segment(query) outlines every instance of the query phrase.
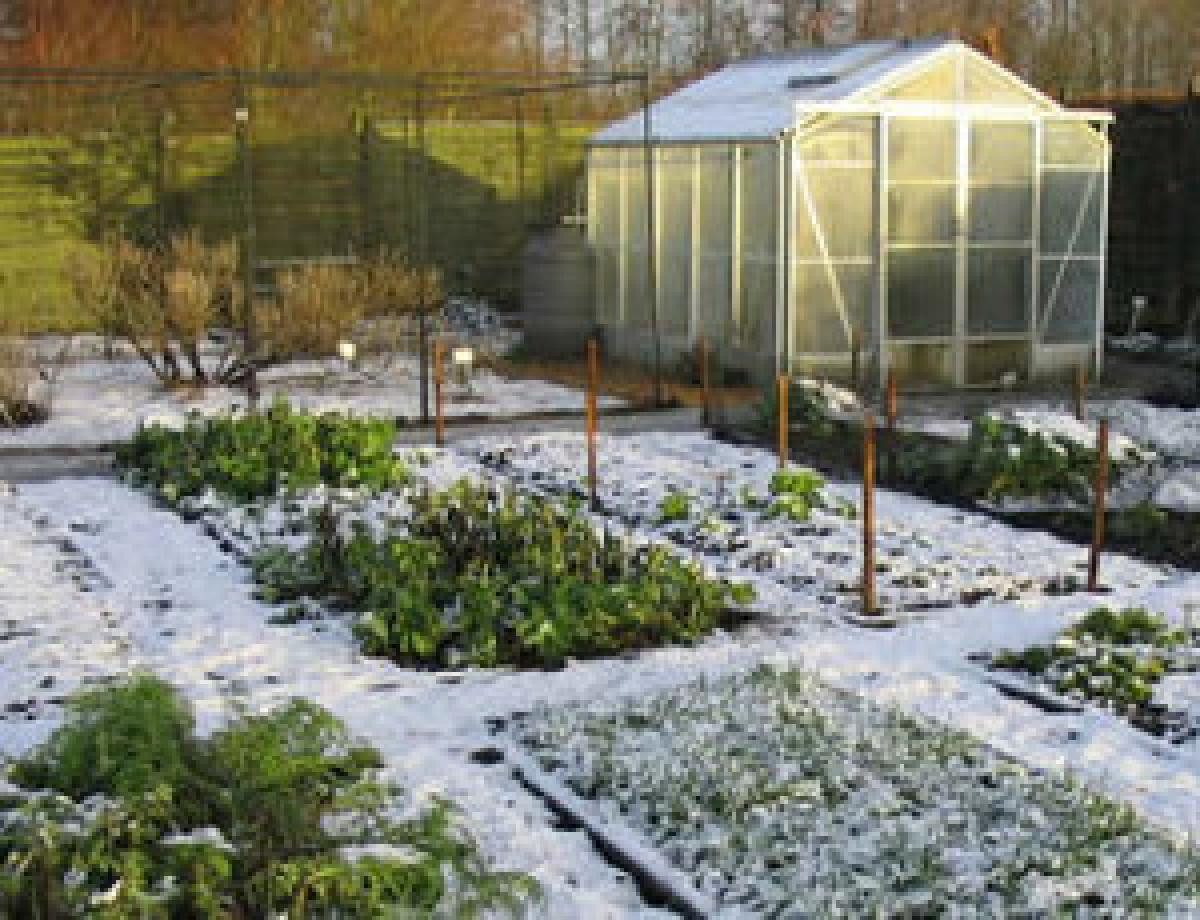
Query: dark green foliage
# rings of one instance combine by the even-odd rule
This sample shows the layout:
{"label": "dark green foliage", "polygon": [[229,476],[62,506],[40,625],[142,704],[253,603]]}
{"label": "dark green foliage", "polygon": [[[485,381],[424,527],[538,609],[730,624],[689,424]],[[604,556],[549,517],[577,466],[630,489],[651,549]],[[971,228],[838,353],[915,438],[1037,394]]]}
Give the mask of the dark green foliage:
{"label": "dark green foliage", "polygon": [[1181,669],[1172,651],[1191,641],[1184,631],[1170,628],[1165,618],[1140,608],[1117,611],[1097,607],[1068,629],[1050,646],[1034,646],[1019,652],[1002,652],[992,657],[990,664],[993,669],[1026,673],[1041,679],[1058,692],[1089,700],[1112,704],[1122,708],[1145,706],[1153,700],[1153,687],[1167,674]]}
{"label": "dark green foliage", "polygon": [[327,598],[342,608],[365,611],[356,629],[366,651],[412,665],[557,666],[570,657],[592,657],[674,642],[694,642],[730,620],[730,605],[750,602],[753,593],[746,587],[708,579],[664,548],[653,545],[632,549],[606,532],[600,535],[575,504],[563,506],[542,498],[497,492],[462,481],[447,491],[416,490],[410,499],[412,512],[405,531],[378,540],[360,527],[352,537],[343,538],[329,510],[316,516],[314,540],[300,553],[281,547],[266,550],[255,559],[254,573],[272,599],[285,602],[305,597]]}
{"label": "dark green foliage", "polygon": [[118,449],[118,464],[133,471],[138,481],[153,487],[166,502],[174,505],[180,498],[199,496],[209,488],[243,503],[275,494],[282,487],[300,490],[323,484],[339,487],[358,486],[378,491],[406,482],[408,474],[402,462],[393,454],[394,424],[388,420],[352,418],[331,413],[318,416],[294,411],[281,399],[264,412],[207,419],[192,418],[181,432],[155,425],[139,430],[131,442]]}
{"label": "dark green foliage", "polygon": [[[788,406],[789,424],[793,426],[803,426],[806,431],[821,437],[830,436],[837,430],[825,403],[812,388],[793,382],[788,391]],[[778,426],[779,405],[777,387],[772,386],[765,389],[757,408],[757,424],[762,431],[774,432]]]}
{"label": "dark green foliage", "polygon": [[[537,891],[531,879],[513,874],[488,872],[442,802],[403,823],[387,816],[396,792],[370,779],[381,760],[375,751],[355,745],[342,724],[315,704],[297,700],[268,715],[242,717],[208,740],[193,735],[190,714],[171,688],[153,678],[140,677],[123,686],[89,694],[77,702],[67,723],[30,757],[14,765],[12,776],[19,784],[52,790],[0,798],[0,917],[209,918],[224,920],[282,915],[295,918],[383,918],[407,911],[425,917],[442,910],[469,916],[485,909],[515,909]],[[117,729],[132,737],[121,770],[100,771],[92,782],[81,780],[79,755],[115,739]],[[140,738],[128,724],[140,714],[151,721]],[[161,705],[170,715],[157,719],[150,710]],[[154,726],[167,730],[165,737],[149,739]],[[345,847],[366,847],[353,859]],[[170,769],[155,777],[164,761]]]}
{"label": "dark green foliage", "polygon": [[[1053,438],[1039,432],[1029,432],[1018,426],[984,415],[973,422],[971,434],[961,457],[960,480],[965,494],[986,499],[1064,497],[1088,502],[1097,461],[1097,451],[1064,438]],[[1114,482],[1122,470],[1114,463],[1112,470]]]}
{"label": "dark green foliage", "polygon": [[770,490],[774,500],[767,512],[768,517],[785,516],[794,521],[806,521],[810,519],[814,508],[826,508],[823,492],[825,485],[825,479],[814,471],[802,468],[794,468],[775,472],[770,482]]}

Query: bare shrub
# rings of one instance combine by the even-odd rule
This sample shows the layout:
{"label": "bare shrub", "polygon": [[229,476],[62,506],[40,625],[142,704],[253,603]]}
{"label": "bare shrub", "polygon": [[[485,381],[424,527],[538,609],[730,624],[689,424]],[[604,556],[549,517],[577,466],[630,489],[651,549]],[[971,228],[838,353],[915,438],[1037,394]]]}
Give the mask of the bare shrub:
{"label": "bare shrub", "polygon": [[37,392],[39,380],[36,352],[23,333],[24,329],[20,318],[7,314],[0,313],[0,428],[10,428],[21,427],[44,420],[49,414],[48,398]]}
{"label": "bare shrub", "polygon": [[270,344],[272,357],[281,360],[303,357],[321,357],[336,354],[340,343],[347,340],[365,313],[367,290],[363,271],[359,266],[336,264],[310,264],[287,270],[278,279],[279,301],[273,317],[269,317],[259,334]]}
{"label": "bare shrub", "polygon": [[234,242],[207,244],[193,231],[173,237],[163,248],[141,247],[117,237],[98,247],[77,250],[67,262],[67,277],[79,308],[90,312],[101,333],[127,342],[163,383],[231,383],[244,374],[245,362],[234,344],[219,354],[205,354],[202,345],[210,329],[222,322],[229,322],[241,295],[237,277],[238,249]]}

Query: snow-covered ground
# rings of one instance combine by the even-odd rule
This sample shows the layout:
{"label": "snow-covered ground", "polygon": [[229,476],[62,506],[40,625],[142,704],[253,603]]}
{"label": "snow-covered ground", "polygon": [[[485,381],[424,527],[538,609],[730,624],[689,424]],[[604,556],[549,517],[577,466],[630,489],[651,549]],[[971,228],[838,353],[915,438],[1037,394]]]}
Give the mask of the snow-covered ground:
{"label": "snow-covered ground", "polygon": [[[1011,529],[993,520],[887,492],[879,493],[880,559],[893,561],[897,577],[917,573],[938,598],[958,599],[885,633],[851,627],[838,616],[844,605],[823,602],[831,583],[854,580],[859,560],[852,521],[822,512],[814,530],[745,516],[729,522],[750,544],[712,565],[755,583],[771,618],[736,635],[718,634],[695,649],[662,649],[627,659],[574,663],[561,672],[517,674],[512,672],[420,673],[358,655],[342,620],[270,627],[272,609],[254,601],[246,571],[204,533],[204,522],[188,523],[113,480],[63,480],[0,496],[0,623],[14,636],[0,642],[0,709],[14,701],[25,707],[0,723],[0,753],[20,752],[44,735],[59,717],[53,699],[92,676],[146,667],[181,686],[196,703],[203,725],[214,725],[235,697],[258,709],[300,694],[327,706],[383,751],[394,778],[419,795],[441,793],[459,804],[470,827],[500,866],[533,872],[549,890],[544,915],[555,918],[654,916],[580,834],[555,830],[547,813],[510,778],[506,767],[472,763],[469,754],[492,743],[485,719],[548,704],[643,697],[703,677],[746,671],[762,661],[802,665],[835,684],[953,725],[1035,766],[1070,769],[1167,827],[1200,834],[1200,744],[1168,745],[1144,735],[1113,714],[1094,709],[1054,716],[1001,695],[965,656],[980,650],[1044,642],[1098,599],[1045,591],[1043,578],[1078,572],[1085,551],[1044,535]],[[667,487],[692,493],[700,517],[745,485],[763,491],[773,463],[768,453],[719,444],[699,435],[643,435],[602,440],[601,466],[605,503],[644,535],[667,533],[651,517]],[[578,435],[549,435],[521,444],[495,437],[434,454],[431,476],[483,475],[550,488],[582,480],[583,448]],[[1108,555],[1103,576],[1115,591],[1104,603],[1145,605],[1179,621],[1184,603],[1200,600],[1200,578]],[[1017,589],[1011,600],[1005,590],[968,606],[962,596],[990,578]],[[853,484],[829,486],[830,496],[858,501]],[[479,462],[486,452],[492,463],[508,447],[507,469],[489,470]],[[684,527],[679,551],[704,554]],[[1200,701],[1200,683],[1178,690]],[[921,593],[919,578],[903,591]]]}
{"label": "snow-covered ground", "polygon": [[[167,391],[140,360],[123,358],[111,361],[90,357],[65,365],[53,390],[51,418],[43,424],[19,430],[0,429],[0,450],[5,446],[72,446],[104,444],[129,438],[142,422],[180,423],[190,411],[213,415],[247,403],[244,390],[216,387],[199,390]],[[348,370],[339,360],[295,362],[274,367],[260,375],[261,399],[266,404],[282,396],[298,408],[413,419],[420,417],[419,369],[415,357],[401,356],[379,380]],[[486,370],[476,370],[466,386],[447,380],[445,411],[448,415],[489,414],[503,416],[547,410],[583,410],[584,393],[558,385],[535,380],[508,380]],[[618,403],[605,396],[601,405],[610,406]]]}

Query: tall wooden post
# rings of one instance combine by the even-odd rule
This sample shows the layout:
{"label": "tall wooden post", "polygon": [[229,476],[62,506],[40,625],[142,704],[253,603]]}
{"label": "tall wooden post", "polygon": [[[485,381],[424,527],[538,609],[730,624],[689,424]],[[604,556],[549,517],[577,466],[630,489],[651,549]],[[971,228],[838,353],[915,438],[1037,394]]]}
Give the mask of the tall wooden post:
{"label": "tall wooden post", "polygon": [[874,416],[868,411],[864,417],[863,426],[863,481],[862,516],[863,528],[862,537],[863,543],[862,594],[863,614],[872,615],[878,613],[876,596],[875,569],[875,506],[876,436]]}
{"label": "tall wooden post", "polygon": [[250,104],[241,74],[236,77],[234,92],[235,145],[240,175],[239,197],[242,206],[240,244],[240,279],[243,289],[243,343],[246,367],[245,384],[249,409],[257,408],[259,393],[256,360],[257,346],[254,310],[257,267],[257,238],[254,197],[254,176],[252,140],[250,133]]}
{"label": "tall wooden post", "polygon": [[777,430],[777,450],[779,467],[783,469],[789,465],[789,440],[790,414],[789,403],[790,379],[787,374],[779,374],[777,381],[777,401],[778,407]]}
{"label": "tall wooden post", "polygon": [[445,429],[443,395],[444,378],[443,357],[444,346],[440,337],[434,340],[433,351],[433,367],[435,406],[435,443],[439,448],[445,445]]}
{"label": "tall wooden post", "polygon": [[701,337],[697,345],[699,366],[703,399],[703,422],[706,427],[712,425],[713,421],[710,364],[709,350],[706,338]]}
{"label": "tall wooden post", "polygon": [[1094,483],[1094,514],[1093,535],[1088,568],[1088,593],[1097,593],[1099,586],[1099,574],[1100,558],[1106,538],[1106,511],[1109,469],[1109,420],[1101,419],[1097,435],[1097,464]]}
{"label": "tall wooden post", "polygon": [[588,478],[591,507],[595,510],[599,507],[598,492],[598,472],[597,449],[599,367],[598,345],[594,337],[587,342],[587,363],[588,383],[586,409]]}

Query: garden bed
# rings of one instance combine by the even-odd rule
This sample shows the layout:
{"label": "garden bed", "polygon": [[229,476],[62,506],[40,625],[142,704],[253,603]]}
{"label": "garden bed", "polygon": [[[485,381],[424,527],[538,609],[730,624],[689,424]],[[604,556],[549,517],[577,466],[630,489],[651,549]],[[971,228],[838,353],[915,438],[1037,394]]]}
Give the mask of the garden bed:
{"label": "garden bed", "polygon": [[653,698],[612,705],[542,708],[517,720],[510,732],[547,772],[591,804],[604,820],[633,828],[723,911],[771,915],[788,908],[855,916],[972,912],[1111,910],[1159,913],[1200,910],[1196,879],[1200,856],[1148,827],[1129,811],[1060,776],[1026,769],[965,737],[822,684],[801,671],[766,669],[721,682],[693,684]]}
{"label": "garden bed", "polygon": [[[1095,454],[1086,444],[1072,448],[1054,439],[1021,436],[1016,425],[1004,424],[986,433],[977,427],[967,441],[902,428],[877,432],[879,487],[901,491],[950,506],[989,514],[1016,527],[1049,532],[1081,545],[1090,545],[1094,523],[1088,486]],[[1125,501],[1107,511],[1106,548],[1149,561],[1200,570],[1200,514],[1152,505],[1153,490],[1135,465],[1125,465],[1135,492],[1147,492],[1143,498]],[[855,418],[833,416],[805,404],[793,417],[790,445],[793,458],[838,478],[862,473],[862,424]],[[774,434],[764,418],[756,427],[718,431],[719,436],[735,443],[755,443],[767,447],[774,446]],[[1119,464],[1112,473],[1119,484],[1123,472]],[[1010,449],[1023,456],[1010,457]]]}

